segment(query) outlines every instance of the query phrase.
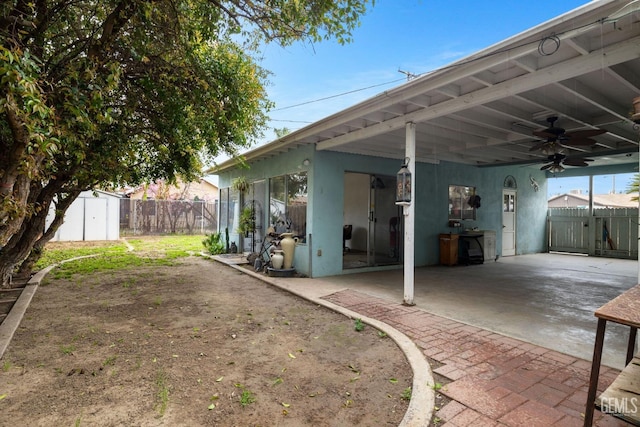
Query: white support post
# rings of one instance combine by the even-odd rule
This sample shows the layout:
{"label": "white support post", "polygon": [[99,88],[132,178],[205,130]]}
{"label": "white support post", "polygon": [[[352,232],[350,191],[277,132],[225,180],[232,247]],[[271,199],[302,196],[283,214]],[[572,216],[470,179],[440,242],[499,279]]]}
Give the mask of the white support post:
{"label": "white support post", "polygon": [[404,298],[403,305],[415,305],[414,300],[414,280],[415,258],[414,251],[415,247],[414,242],[415,220],[416,190],[415,182],[416,178],[415,157],[416,146],[415,139],[415,123],[407,122],[406,127],[405,157],[409,158],[408,168],[411,173],[411,204],[403,206],[404,222]]}

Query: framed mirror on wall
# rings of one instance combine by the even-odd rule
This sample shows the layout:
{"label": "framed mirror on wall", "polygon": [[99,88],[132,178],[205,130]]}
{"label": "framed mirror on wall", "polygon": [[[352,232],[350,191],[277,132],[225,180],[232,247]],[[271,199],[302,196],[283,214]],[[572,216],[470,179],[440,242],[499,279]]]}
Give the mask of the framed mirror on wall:
{"label": "framed mirror on wall", "polygon": [[476,190],[474,186],[450,185],[448,193],[449,195],[449,205],[448,220],[463,220],[467,219],[474,220],[476,219],[476,208],[469,203],[470,199],[476,196]]}

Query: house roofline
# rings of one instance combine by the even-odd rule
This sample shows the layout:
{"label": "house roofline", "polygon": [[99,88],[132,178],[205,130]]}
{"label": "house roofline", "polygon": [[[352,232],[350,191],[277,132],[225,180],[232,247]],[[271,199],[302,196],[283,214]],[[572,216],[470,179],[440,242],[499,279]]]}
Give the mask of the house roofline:
{"label": "house roofline", "polygon": [[[348,120],[349,116],[365,114],[368,109],[381,108],[381,104],[396,102],[408,94],[413,94],[427,90],[425,86],[440,85],[439,79],[455,79],[470,72],[480,66],[489,68],[489,64],[476,64],[476,61],[488,60],[502,53],[534,43],[538,43],[546,36],[556,35],[552,30],[566,22],[578,19],[586,20],[559,34],[560,37],[575,36],[578,32],[587,31],[590,26],[607,17],[598,16],[598,20],[594,20],[598,10],[606,10],[610,4],[620,3],[622,9],[628,2],[619,0],[593,0],[588,3],[505,39],[481,50],[400,85],[375,95],[370,98],[325,117],[275,140],[259,146],[236,157],[227,160],[206,170],[205,173],[216,174],[235,168],[240,164],[239,157],[248,162],[266,156],[271,153],[284,152],[296,145],[305,145],[315,143],[303,140],[323,132],[323,128],[329,129],[343,121]],[[502,62],[499,58],[495,60]]]}

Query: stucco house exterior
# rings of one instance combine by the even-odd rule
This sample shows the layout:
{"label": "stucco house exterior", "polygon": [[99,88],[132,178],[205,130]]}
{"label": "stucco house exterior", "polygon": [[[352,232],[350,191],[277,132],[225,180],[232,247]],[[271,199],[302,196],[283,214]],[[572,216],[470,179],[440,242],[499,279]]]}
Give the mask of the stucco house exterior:
{"label": "stucco house exterior", "polygon": [[[229,230],[231,241],[244,240],[236,231],[240,211],[248,205],[256,208],[256,232],[245,238],[244,249],[258,250],[268,228],[292,232],[299,237],[294,264],[297,272],[313,277],[404,267],[407,275],[412,268],[440,263],[440,235],[475,230],[480,234],[495,235],[495,250],[498,257],[547,251],[547,178],[559,174],[570,176],[635,172],[638,166],[638,134],[629,115],[631,100],[640,94],[640,13],[624,1],[594,1],[436,71],[430,72],[244,154],[248,169],[242,168],[233,158],[211,170],[219,176],[220,196],[219,231]],[[396,174],[404,163],[412,173],[412,200],[408,206],[396,205]],[[572,146],[564,140],[564,131],[605,130],[594,137],[591,145]],[[239,192],[232,184],[240,176],[250,183],[247,191]],[[546,144],[562,146],[552,153],[534,147]],[[538,136],[562,128],[546,140]],[[475,207],[470,204],[471,196],[479,196]],[[345,226],[352,226],[348,240],[345,235]]]}

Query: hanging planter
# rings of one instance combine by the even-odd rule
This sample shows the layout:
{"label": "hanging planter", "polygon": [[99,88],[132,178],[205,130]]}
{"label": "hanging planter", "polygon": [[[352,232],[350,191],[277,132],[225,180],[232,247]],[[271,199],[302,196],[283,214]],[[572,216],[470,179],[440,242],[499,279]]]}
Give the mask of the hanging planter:
{"label": "hanging planter", "polygon": [[249,188],[249,183],[246,179],[246,178],[242,176],[234,179],[233,178],[232,184],[232,188],[240,192],[241,193],[245,193]]}

